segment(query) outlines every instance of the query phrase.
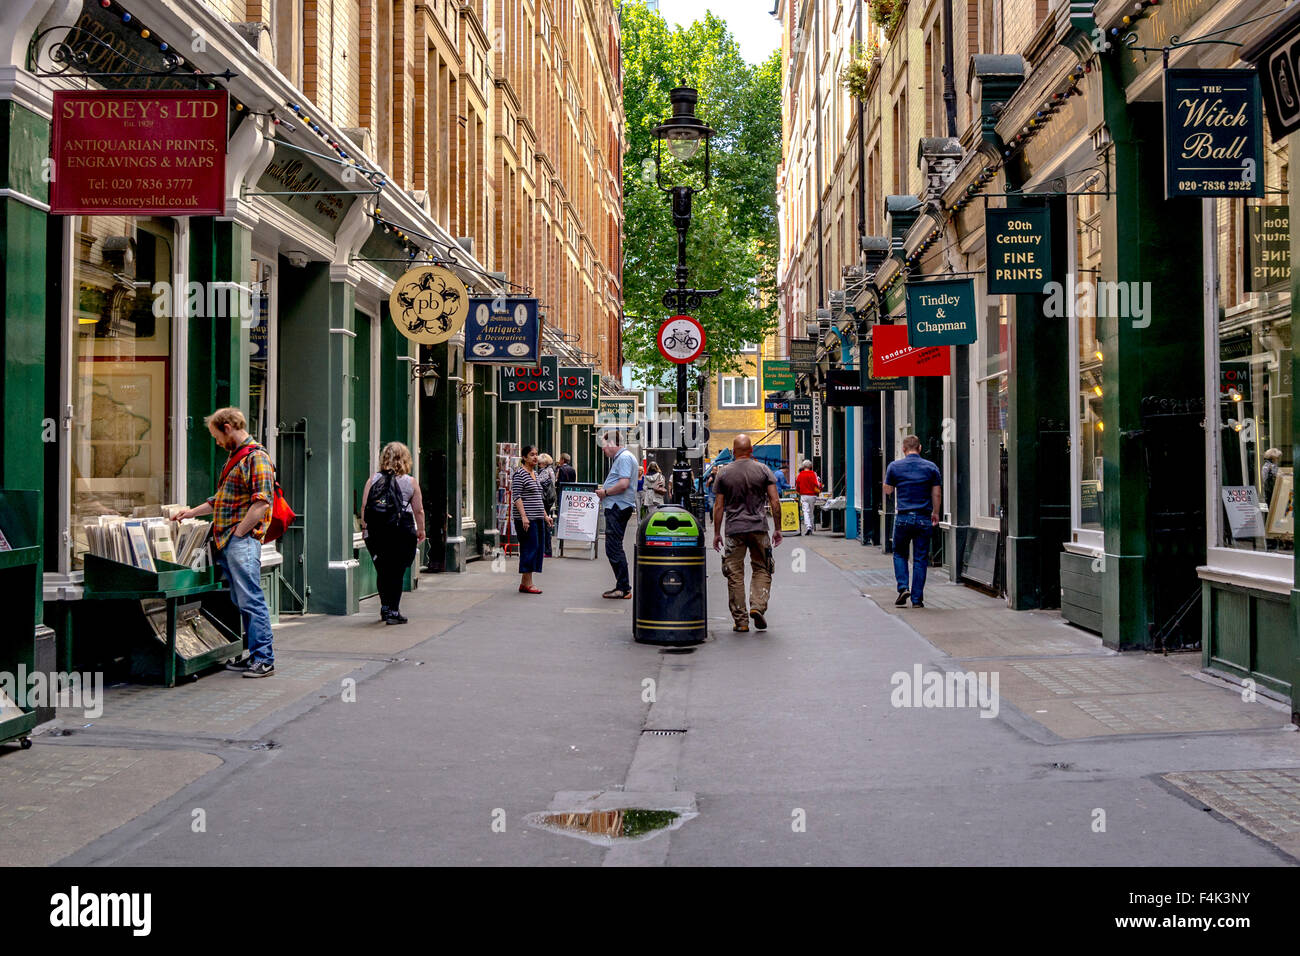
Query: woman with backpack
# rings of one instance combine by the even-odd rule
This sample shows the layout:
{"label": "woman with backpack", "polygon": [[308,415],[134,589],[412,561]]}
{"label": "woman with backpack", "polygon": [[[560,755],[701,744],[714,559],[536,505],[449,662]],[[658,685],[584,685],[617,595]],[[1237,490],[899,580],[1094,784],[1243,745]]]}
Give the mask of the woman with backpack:
{"label": "woman with backpack", "polygon": [[405,571],[413,564],[418,542],[425,539],[424,514],[420,488],[410,473],[413,465],[410,449],[402,442],[391,442],[383,447],[380,458],[380,470],[367,481],[362,496],[362,533],[376,568],[381,606],[381,620],[390,626],[408,622],[399,609]]}
{"label": "woman with backpack", "polygon": [[551,517],[546,513],[542,491],[536,472],[538,468],[538,453],[535,446],[523,445],[519,467],[513,472],[511,480],[511,494],[519,546],[521,582],[519,588],[520,593],[541,594],[541,590],[533,585],[532,574],[542,572],[544,550],[543,529],[553,524]]}

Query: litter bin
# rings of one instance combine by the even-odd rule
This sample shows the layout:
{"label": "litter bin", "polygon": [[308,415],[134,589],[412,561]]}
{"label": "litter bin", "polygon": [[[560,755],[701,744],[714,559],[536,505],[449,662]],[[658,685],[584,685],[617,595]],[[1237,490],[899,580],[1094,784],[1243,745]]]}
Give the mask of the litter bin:
{"label": "litter bin", "polygon": [[633,637],[638,642],[651,644],[690,645],[704,642],[707,637],[705,574],[705,539],[703,525],[689,510],[676,505],[664,505],[655,510],[638,529],[634,560],[633,611]]}

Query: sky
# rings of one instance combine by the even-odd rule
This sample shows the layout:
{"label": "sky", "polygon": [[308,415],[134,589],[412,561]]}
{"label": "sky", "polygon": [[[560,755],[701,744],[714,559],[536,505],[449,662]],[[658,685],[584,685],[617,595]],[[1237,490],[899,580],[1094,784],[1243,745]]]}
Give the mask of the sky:
{"label": "sky", "polygon": [[705,9],[711,10],[715,15],[726,21],[747,62],[756,63],[763,61],[781,44],[780,23],[769,14],[775,4],[770,0],[660,0],[659,10],[669,24],[687,26],[702,16]]}

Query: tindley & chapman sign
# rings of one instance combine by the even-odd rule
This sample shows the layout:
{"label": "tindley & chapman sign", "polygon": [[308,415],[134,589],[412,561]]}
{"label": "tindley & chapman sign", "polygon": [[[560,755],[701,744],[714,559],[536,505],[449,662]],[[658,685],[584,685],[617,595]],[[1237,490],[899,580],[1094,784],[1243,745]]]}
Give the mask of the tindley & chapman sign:
{"label": "tindley & chapman sign", "polygon": [[909,346],[918,347],[970,344],[976,342],[975,298],[973,281],[969,279],[906,282],[906,308]]}
{"label": "tindley & chapman sign", "polygon": [[53,179],[51,186],[51,213],[62,215],[224,215],[228,93],[224,90],[186,91],[85,90],[55,92],[52,129]]}

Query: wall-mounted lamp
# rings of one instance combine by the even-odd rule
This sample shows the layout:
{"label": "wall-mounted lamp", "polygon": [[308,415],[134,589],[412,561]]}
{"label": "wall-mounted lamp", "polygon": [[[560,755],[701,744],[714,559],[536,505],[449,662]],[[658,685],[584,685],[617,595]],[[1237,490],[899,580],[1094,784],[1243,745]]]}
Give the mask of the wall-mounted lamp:
{"label": "wall-mounted lamp", "polygon": [[433,398],[436,394],[439,382],[438,367],[437,363],[414,363],[412,367],[411,377],[412,381],[421,380],[424,395],[428,398]]}

